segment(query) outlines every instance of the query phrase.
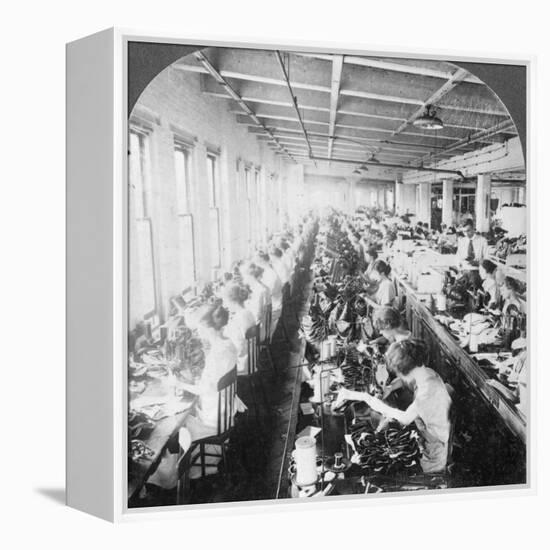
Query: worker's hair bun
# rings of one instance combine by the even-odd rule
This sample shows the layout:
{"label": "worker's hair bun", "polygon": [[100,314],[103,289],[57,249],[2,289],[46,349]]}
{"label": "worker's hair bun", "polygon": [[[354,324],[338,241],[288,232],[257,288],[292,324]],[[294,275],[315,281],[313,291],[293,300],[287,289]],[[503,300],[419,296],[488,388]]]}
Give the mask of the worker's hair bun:
{"label": "worker's hair bun", "polygon": [[389,368],[401,374],[406,375],[416,367],[426,364],[428,358],[426,345],[422,340],[414,339],[410,339],[397,342],[392,344],[387,351],[386,356]]}
{"label": "worker's hair bun", "polygon": [[258,254],[258,258],[265,262],[268,262],[268,264],[270,259],[268,253],[262,250],[259,250],[257,256]]}
{"label": "worker's hair bun", "polygon": [[394,308],[390,307],[382,307],[376,309],[374,313],[374,320],[379,330],[383,330],[387,329],[398,328],[401,324],[401,317],[399,311]]}
{"label": "worker's hair bun", "polygon": [[237,283],[233,283],[226,286],[224,290],[224,297],[229,300],[243,305],[248,299],[250,295],[250,288],[246,285]]}
{"label": "worker's hair bun", "polygon": [[256,264],[252,262],[251,262],[247,264],[246,263],[243,269],[245,273],[251,276],[256,279],[260,279],[264,271],[264,269]]}
{"label": "worker's hair bun", "polygon": [[382,260],[378,259],[374,264],[373,269],[380,273],[386,275],[387,277],[391,273],[391,269],[389,265],[390,264],[388,264]]}
{"label": "worker's hair bun", "polygon": [[205,305],[201,310],[198,321],[202,325],[216,330],[220,330],[227,324],[229,317],[229,313],[227,309],[221,305],[219,301]]}

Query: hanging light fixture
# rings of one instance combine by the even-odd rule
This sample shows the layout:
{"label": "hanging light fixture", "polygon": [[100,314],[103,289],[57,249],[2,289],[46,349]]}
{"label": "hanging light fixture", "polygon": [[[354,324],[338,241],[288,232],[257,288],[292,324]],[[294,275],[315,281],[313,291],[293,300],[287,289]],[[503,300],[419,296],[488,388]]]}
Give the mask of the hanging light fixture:
{"label": "hanging light fixture", "polygon": [[438,130],[444,128],[444,124],[440,118],[436,116],[435,107],[428,105],[423,115],[414,120],[412,123],[414,126],[426,130]]}
{"label": "hanging light fixture", "polygon": [[366,164],[362,164],[359,166],[359,170],[361,171],[365,171],[364,172],[368,171],[368,166],[367,168]]}
{"label": "hanging light fixture", "polygon": [[356,168],[352,173],[355,175],[361,175],[361,172],[359,168]]}

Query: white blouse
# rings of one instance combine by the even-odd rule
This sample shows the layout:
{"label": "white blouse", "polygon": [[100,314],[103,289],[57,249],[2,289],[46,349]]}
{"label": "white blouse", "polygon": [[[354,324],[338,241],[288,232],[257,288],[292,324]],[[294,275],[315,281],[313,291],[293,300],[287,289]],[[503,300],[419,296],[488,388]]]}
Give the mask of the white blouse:
{"label": "white blouse", "polygon": [[424,367],[417,367],[411,373],[415,381],[414,399],[411,405],[404,411],[391,407],[376,398],[370,398],[369,403],[372,408],[390,418],[394,418],[405,425],[415,422],[420,433],[424,440],[424,451],[421,460],[421,465],[424,472],[441,472],[446,468],[450,423],[449,412],[451,404],[451,399],[444,383],[440,376],[430,368]]}
{"label": "white blouse", "polygon": [[384,277],[379,282],[378,287],[374,296],[374,299],[378,305],[383,306],[392,306],[396,296],[394,283],[388,279]]}
{"label": "white blouse", "polygon": [[252,314],[256,323],[263,323],[267,306],[271,299],[270,292],[268,288],[262,284],[256,282],[251,285],[252,292],[249,298],[245,303],[245,308],[249,310]]}
{"label": "white blouse", "polygon": [[262,283],[268,287],[271,292],[272,303],[272,307],[274,311],[282,308],[282,301],[283,297],[282,290],[282,282],[275,270],[270,267],[264,267],[264,271],[262,275]]}
{"label": "white blouse", "polygon": [[197,408],[197,416],[206,426],[217,427],[218,413],[218,384],[221,378],[237,365],[237,350],[235,346],[229,339],[224,338],[219,340],[207,351],[205,359],[205,366],[200,381],[198,385],[200,402]]}
{"label": "white blouse", "polygon": [[247,331],[256,324],[253,314],[248,310],[243,308],[232,314],[224,331],[225,336],[231,340],[237,351],[237,366],[239,375],[247,371],[248,349],[246,338]]}
{"label": "white blouse", "polygon": [[280,258],[274,257],[272,260],[273,269],[274,269],[282,282],[283,286],[289,281],[290,277],[290,272],[285,262]]}

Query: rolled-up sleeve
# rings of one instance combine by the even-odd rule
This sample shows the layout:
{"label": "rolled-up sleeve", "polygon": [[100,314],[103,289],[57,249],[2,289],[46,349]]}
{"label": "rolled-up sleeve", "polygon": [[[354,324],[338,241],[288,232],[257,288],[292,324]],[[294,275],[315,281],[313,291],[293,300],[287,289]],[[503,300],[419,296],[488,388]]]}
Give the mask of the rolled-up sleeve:
{"label": "rolled-up sleeve", "polygon": [[371,408],[387,417],[395,419],[404,425],[409,425],[417,419],[419,415],[416,400],[404,411],[389,406],[377,398],[373,397],[367,401]]}

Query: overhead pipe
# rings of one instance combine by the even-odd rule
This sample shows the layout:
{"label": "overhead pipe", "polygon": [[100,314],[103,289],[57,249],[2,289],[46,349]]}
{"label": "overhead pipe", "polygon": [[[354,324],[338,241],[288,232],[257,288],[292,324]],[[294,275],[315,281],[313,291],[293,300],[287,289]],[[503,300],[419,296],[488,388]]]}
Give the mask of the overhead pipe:
{"label": "overhead pipe", "polygon": [[354,160],[350,160],[333,158],[329,160],[321,157],[311,157],[312,160],[315,160],[329,162],[337,162],[349,164],[366,165],[379,167],[399,169],[409,171],[418,171],[434,173],[438,173],[457,176],[464,180],[464,176],[462,172],[458,170],[449,170],[424,167],[418,167],[418,168],[406,165],[401,165],[389,163]]}
{"label": "overhead pipe", "polygon": [[240,106],[253,121],[260,128],[268,135],[272,138],[282,152],[289,157],[296,163],[297,163],[293,156],[288,151],[278,140],[271,130],[263,124],[254,112],[236,91],[231,86],[214,66],[210,62],[206,56],[201,51],[197,51],[194,55],[197,60],[201,63],[208,72],[227,92]]}
{"label": "overhead pipe", "polygon": [[506,120],[488,129],[480,131],[459,141],[458,142],[443,149],[439,152],[435,152],[423,157],[427,159],[439,156],[441,154],[451,152],[466,145],[481,141],[502,132],[515,127],[514,123],[510,120]]}
{"label": "overhead pipe", "polygon": [[275,53],[277,57],[283,76],[291,96],[292,102],[300,124],[303,133],[308,147],[310,159],[314,157],[313,152],[308,136],[301,114],[298,107],[297,100],[292,88],[280,51],[276,50]]}

